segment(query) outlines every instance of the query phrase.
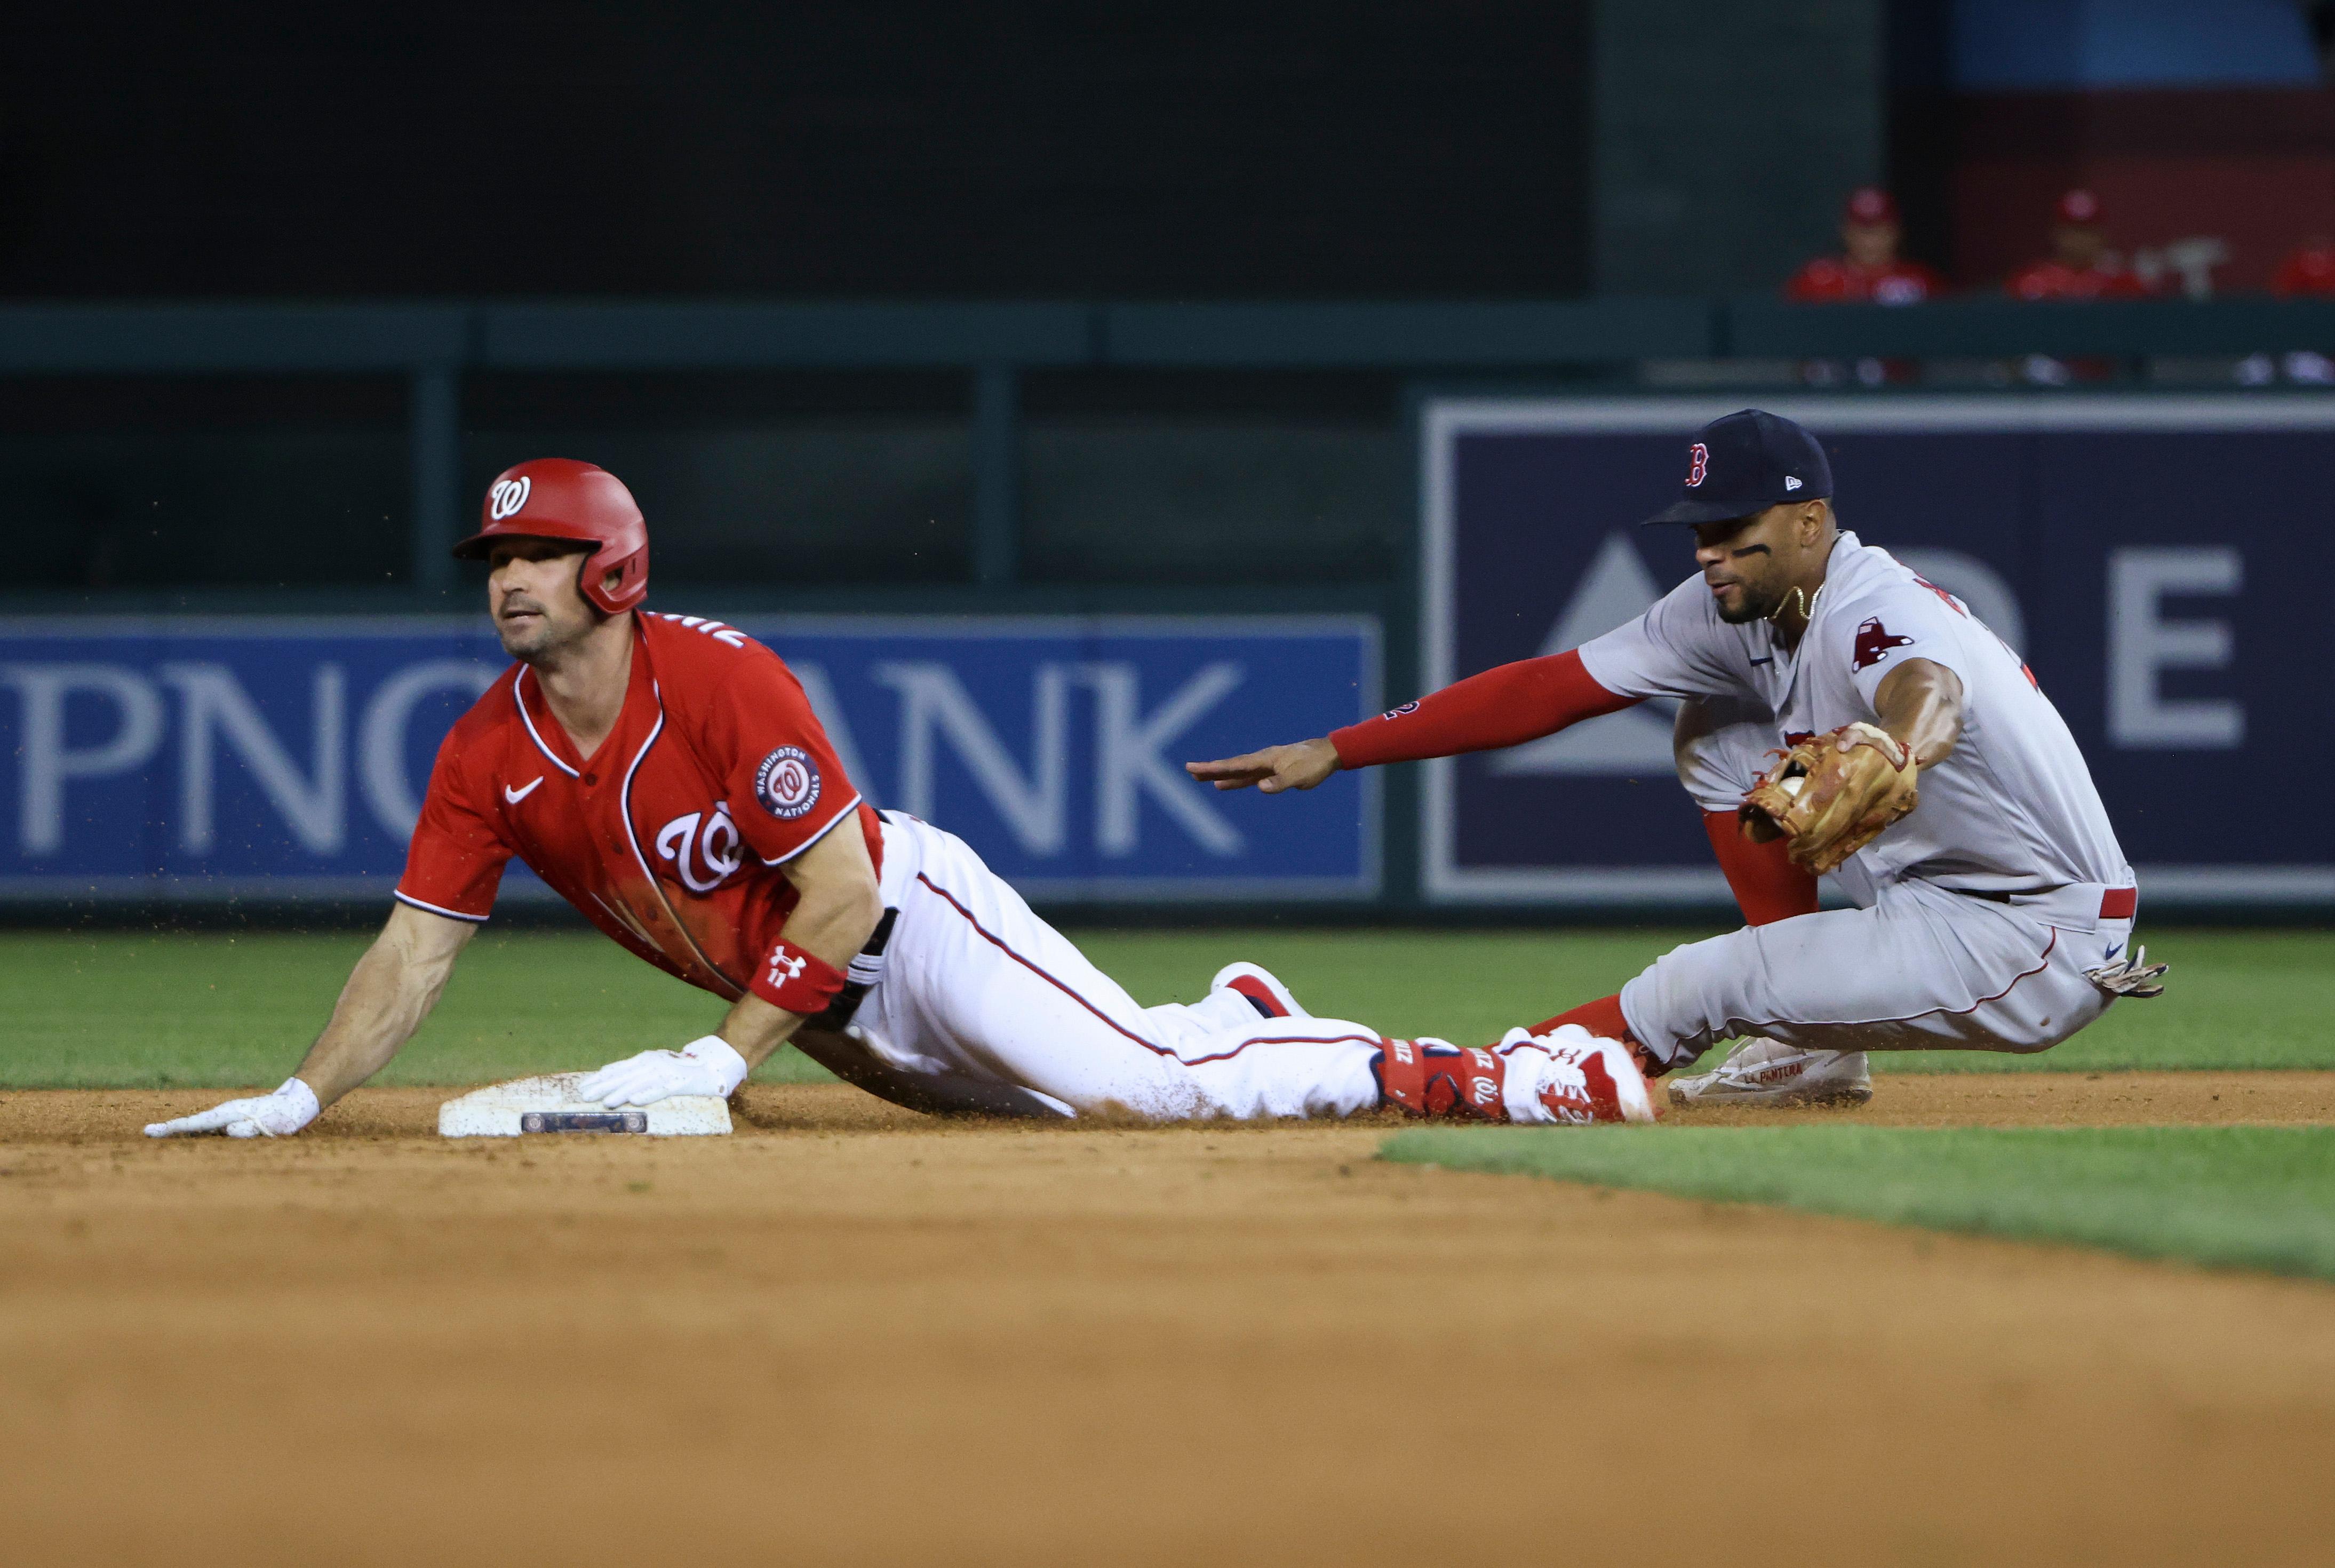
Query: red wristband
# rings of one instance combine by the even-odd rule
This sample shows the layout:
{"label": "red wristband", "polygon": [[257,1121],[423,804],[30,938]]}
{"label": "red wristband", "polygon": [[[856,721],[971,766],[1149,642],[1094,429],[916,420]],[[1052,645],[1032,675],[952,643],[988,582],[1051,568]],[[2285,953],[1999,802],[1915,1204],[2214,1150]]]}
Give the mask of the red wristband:
{"label": "red wristband", "polygon": [[846,983],[847,974],[818,956],[782,939],[776,943],[749,986],[754,994],[788,1011],[814,1017],[823,1012]]}

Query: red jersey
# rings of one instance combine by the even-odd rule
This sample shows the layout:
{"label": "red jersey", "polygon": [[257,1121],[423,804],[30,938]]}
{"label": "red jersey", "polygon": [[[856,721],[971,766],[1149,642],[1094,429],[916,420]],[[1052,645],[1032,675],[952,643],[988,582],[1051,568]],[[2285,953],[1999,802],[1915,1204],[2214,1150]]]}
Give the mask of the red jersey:
{"label": "red jersey", "polygon": [[800,685],[778,655],[720,621],[637,612],[627,692],[616,725],[589,760],[579,756],[547,707],[538,677],[522,664],[498,681],[454,726],[439,750],[396,897],[431,913],[473,922],[487,919],[506,863],[515,856],[620,945],[682,979],[731,1000],[750,989],[775,1002],[775,984],[764,963],[799,895],[780,868],[854,814],[874,862],[882,864],[879,820],[844,774]]}
{"label": "red jersey", "polygon": [[2034,263],[2013,275],[2005,284],[2005,291],[2016,298],[2030,301],[2055,300],[2127,299],[2150,297],[2151,290],[2134,274],[2121,266],[2077,269],[2057,261],[2048,260]]}
{"label": "red jersey", "polygon": [[1917,303],[1933,298],[1945,291],[1944,279],[1934,270],[1917,261],[1899,260],[1882,267],[1866,267],[1845,257],[1820,257],[1807,263],[1786,286],[1786,297],[1797,303],[1872,303],[1895,305]]}

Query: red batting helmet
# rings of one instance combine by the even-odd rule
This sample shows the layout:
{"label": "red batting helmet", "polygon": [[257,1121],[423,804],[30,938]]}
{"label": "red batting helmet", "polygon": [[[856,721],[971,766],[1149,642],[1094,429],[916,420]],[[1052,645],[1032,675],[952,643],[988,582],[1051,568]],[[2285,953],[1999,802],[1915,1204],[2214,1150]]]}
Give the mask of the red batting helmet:
{"label": "red batting helmet", "polygon": [[[453,547],[458,559],[484,559],[499,537],[530,537],[584,542],[591,545],[579,569],[578,587],[587,600],[611,615],[634,607],[644,598],[647,587],[648,544],[644,517],[630,492],[615,476],[589,462],[549,457],[525,461],[505,470],[489,489],[483,508],[481,531]],[[618,575],[613,589],[602,585],[610,571]]]}

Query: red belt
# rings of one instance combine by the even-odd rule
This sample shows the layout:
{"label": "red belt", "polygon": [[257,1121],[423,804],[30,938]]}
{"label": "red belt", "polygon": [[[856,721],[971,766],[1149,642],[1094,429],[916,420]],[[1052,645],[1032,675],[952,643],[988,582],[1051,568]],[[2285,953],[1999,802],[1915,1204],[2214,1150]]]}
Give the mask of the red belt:
{"label": "red belt", "polygon": [[2132,919],[2136,913],[2137,892],[2136,886],[2104,890],[2099,910],[2099,919]]}

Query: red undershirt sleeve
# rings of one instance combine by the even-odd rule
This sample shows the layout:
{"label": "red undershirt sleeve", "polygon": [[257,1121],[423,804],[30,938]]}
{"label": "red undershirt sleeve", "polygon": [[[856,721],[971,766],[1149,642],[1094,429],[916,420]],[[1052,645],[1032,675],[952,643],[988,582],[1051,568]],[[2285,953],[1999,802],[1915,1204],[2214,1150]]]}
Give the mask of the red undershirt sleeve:
{"label": "red undershirt sleeve", "polygon": [[1508,663],[1470,677],[1374,719],[1333,731],[1329,738],[1347,769],[1506,748],[1533,740],[1583,721],[1628,708],[1642,699],[1613,694],[1589,675],[1577,651]]}

